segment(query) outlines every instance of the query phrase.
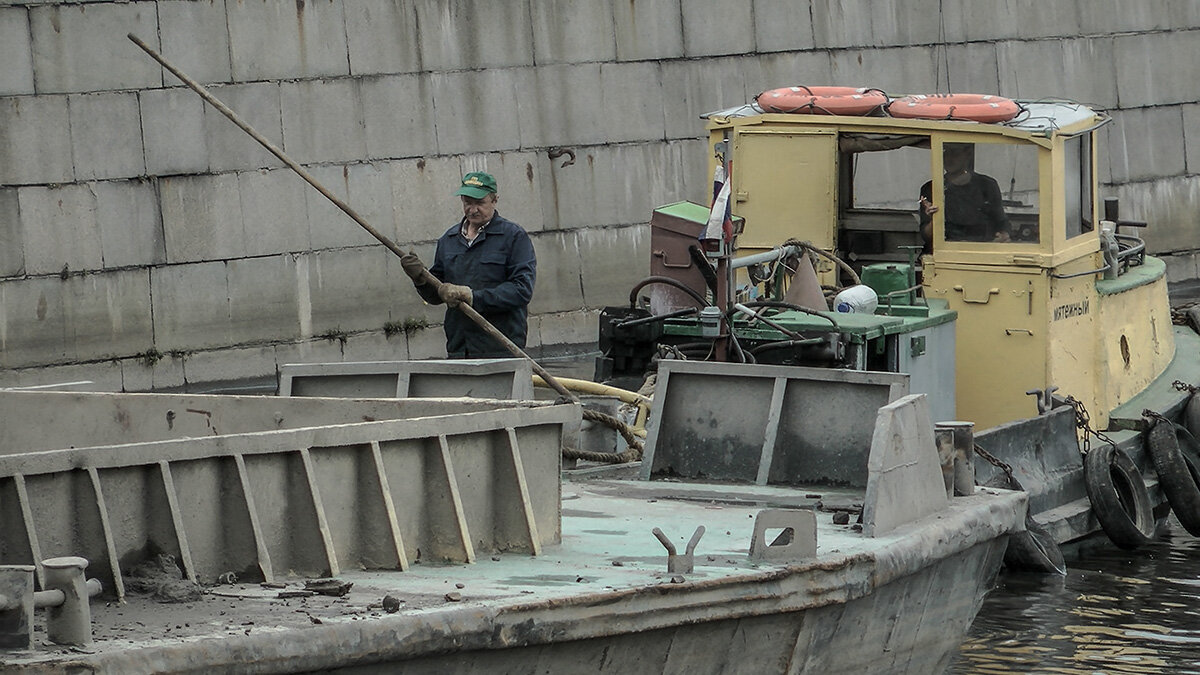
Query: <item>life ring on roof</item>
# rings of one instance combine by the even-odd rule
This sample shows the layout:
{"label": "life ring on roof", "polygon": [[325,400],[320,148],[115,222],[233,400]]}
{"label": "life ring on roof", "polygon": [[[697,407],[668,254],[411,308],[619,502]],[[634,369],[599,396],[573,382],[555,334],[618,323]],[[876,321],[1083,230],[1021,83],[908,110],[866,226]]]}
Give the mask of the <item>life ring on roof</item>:
{"label": "life ring on roof", "polygon": [[836,115],[865,115],[887,104],[888,98],[885,93],[877,89],[833,86],[818,86],[810,87],[801,85],[768,90],[755,97],[755,101],[764,112]]}
{"label": "life ring on roof", "polygon": [[958,120],[992,123],[1012,120],[1021,110],[1021,106],[1011,99],[990,95],[968,94],[932,94],[928,95],[911,95],[893,100],[887,107],[888,114],[900,118]]}

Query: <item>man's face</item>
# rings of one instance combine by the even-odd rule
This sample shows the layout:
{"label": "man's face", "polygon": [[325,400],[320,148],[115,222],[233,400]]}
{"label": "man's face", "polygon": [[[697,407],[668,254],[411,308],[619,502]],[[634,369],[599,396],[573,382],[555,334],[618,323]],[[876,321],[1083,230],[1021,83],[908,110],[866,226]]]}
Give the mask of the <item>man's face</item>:
{"label": "man's face", "polygon": [[945,173],[950,174],[958,173],[968,168],[971,153],[969,148],[956,148],[947,148],[943,155],[943,166]]}
{"label": "man's face", "polygon": [[481,199],[477,199],[466,196],[461,196],[465,218],[466,222],[472,225],[479,226],[485,224],[491,220],[496,210],[497,195],[491,194]]}

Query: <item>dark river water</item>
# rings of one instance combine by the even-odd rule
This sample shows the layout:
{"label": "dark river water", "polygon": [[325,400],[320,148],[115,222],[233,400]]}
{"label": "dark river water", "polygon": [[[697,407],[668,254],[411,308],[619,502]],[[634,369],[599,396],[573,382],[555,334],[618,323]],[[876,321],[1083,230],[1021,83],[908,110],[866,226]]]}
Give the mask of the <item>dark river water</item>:
{"label": "dark river water", "polygon": [[1133,673],[1200,674],[1200,540],[1173,523],[1163,539],[1133,553],[1106,546],[1068,557],[1069,572],[1065,577],[1009,573],[1001,574],[996,588],[987,596],[950,673]]}

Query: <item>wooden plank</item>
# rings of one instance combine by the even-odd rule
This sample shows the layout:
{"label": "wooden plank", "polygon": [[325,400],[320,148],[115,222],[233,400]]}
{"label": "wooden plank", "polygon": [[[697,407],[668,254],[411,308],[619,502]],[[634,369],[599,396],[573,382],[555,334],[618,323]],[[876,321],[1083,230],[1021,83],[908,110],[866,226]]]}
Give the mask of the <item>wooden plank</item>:
{"label": "wooden plank", "polygon": [[110,566],[113,578],[114,588],[118,599],[123,599],[125,595],[124,585],[121,573],[118,554],[115,546],[115,542],[97,470],[93,467],[88,467],[87,471],[93,488]]}
{"label": "wooden plank", "polygon": [[179,547],[181,560],[187,579],[193,582],[197,581],[189,545],[183,524],[181,511],[179,507],[177,494],[168,462],[164,460],[159,462],[160,471],[177,540]]}
{"label": "wooden plank", "polygon": [[787,378],[778,376],[774,381],[773,389],[768,408],[768,413],[765,433],[756,480],[757,485],[767,485],[771,466],[774,458],[783,403],[786,392]]}
{"label": "wooden plank", "polygon": [[308,449],[304,448],[299,450],[309,488],[309,492],[314,508],[320,533],[329,567],[329,576],[336,576],[340,574],[340,569],[323,505],[316,480],[314,468],[311,459],[311,454]]}
{"label": "wooden plank", "polygon": [[515,472],[517,487],[531,545],[533,555],[541,555],[540,539],[535,516],[529,493],[528,485],[517,439],[515,429],[511,427],[506,427],[506,436]]}
{"label": "wooden plank", "polygon": [[234,453],[234,458],[255,542],[259,567],[266,583],[274,583],[273,569],[260,524],[244,459],[240,453]]}
{"label": "wooden plank", "polygon": [[444,469],[447,477],[449,491],[454,510],[456,522],[463,546],[464,558],[467,563],[474,563],[476,558],[462,502],[458,483],[453,468],[450,456],[447,436],[440,433],[437,437]]}
{"label": "wooden plank", "polygon": [[42,562],[43,558],[37,536],[36,528],[32,516],[32,511],[23,474],[17,473],[13,477],[29,546],[36,572],[39,588],[45,589],[45,577]]}
{"label": "wooden plank", "polygon": [[381,446],[377,440],[370,443],[376,474],[378,479],[390,531],[397,558],[398,566],[401,571],[406,571],[410,568],[400,530],[389,483],[382,459]]}

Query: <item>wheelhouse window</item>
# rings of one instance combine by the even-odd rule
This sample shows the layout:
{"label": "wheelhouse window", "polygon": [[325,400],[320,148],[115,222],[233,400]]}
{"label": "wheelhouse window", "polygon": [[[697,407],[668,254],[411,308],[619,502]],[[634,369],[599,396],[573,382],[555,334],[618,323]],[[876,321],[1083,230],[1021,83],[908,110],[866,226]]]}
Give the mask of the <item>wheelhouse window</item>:
{"label": "wheelhouse window", "polygon": [[990,143],[949,143],[942,143],[942,181],[929,181],[921,187],[921,223],[927,226],[937,212],[941,214],[946,242],[1035,243],[1040,239],[1039,216],[1038,165],[1037,148],[1030,146]]}
{"label": "wheelhouse window", "polygon": [[845,133],[839,137],[839,167],[838,204],[839,250],[856,270],[861,265],[880,262],[906,262],[924,246],[916,217],[916,185],[930,177],[929,136]]}
{"label": "wheelhouse window", "polygon": [[1066,239],[1075,237],[1094,231],[1094,204],[1092,166],[1092,150],[1091,135],[1087,134],[1064,140],[1064,195],[1066,211]]}

